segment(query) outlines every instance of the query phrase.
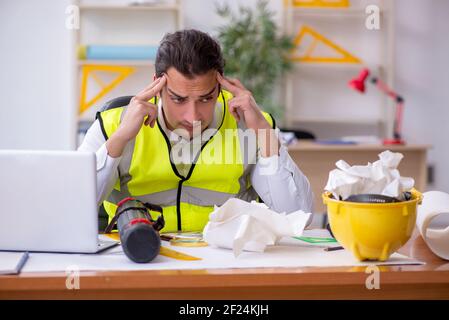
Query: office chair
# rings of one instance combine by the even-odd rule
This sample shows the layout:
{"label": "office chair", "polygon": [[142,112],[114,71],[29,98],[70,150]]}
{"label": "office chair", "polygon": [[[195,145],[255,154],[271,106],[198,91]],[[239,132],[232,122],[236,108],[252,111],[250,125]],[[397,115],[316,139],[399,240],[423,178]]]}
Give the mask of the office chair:
{"label": "office chair", "polygon": [[311,132],[302,130],[296,129],[280,128],[280,131],[283,132],[293,132],[295,136],[298,140],[309,139],[314,140],[316,139],[315,135]]}
{"label": "office chair", "polygon": [[132,96],[122,96],[110,100],[106,102],[100,110],[100,112],[106,111],[107,110],[116,108],[126,106],[130,103],[130,100],[134,97]]}

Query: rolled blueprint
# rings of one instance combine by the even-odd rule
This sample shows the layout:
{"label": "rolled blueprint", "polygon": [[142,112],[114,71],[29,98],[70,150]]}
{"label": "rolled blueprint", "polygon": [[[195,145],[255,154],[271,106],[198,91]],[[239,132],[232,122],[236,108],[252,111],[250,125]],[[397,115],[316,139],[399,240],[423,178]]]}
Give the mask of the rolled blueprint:
{"label": "rolled blueprint", "polygon": [[422,204],[418,206],[417,221],[416,220],[417,226],[424,240],[430,249],[438,256],[446,260],[449,260],[449,219],[446,219],[447,225],[442,228],[430,228],[429,226],[434,219],[443,214],[449,214],[449,194],[438,191],[430,191],[423,194],[423,199]]}

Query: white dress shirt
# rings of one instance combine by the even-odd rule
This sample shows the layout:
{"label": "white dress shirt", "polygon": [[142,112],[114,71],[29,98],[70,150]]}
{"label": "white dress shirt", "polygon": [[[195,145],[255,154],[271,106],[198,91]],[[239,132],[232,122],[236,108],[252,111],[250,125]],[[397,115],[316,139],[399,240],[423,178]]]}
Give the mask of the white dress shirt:
{"label": "white dress shirt", "polygon": [[[279,155],[264,158],[260,155],[250,176],[252,186],[263,201],[273,211],[290,213],[299,210],[306,212],[312,212],[313,196],[309,182],[305,175],[301,172],[289,155],[286,146],[281,145]],[[106,146],[106,142],[101,129],[99,121],[97,119],[87,132],[85,137],[78,150],[85,151],[95,152],[97,161],[96,169],[97,171],[97,201],[99,206],[108,197],[114,186],[118,178],[118,166],[122,156],[115,158],[109,156]],[[165,132],[172,145],[179,143],[187,144],[191,142],[171,131],[166,126],[162,110],[162,106],[159,102],[158,109],[158,120],[162,130]],[[214,119],[208,129],[216,129],[217,125],[217,120],[222,118],[222,108],[217,107],[214,115]],[[188,172],[190,165],[181,164],[175,164],[180,174]],[[274,169],[271,174],[267,175],[263,170],[269,167]],[[210,135],[213,130],[207,130],[203,133]],[[207,137],[203,136],[201,140],[205,142]],[[311,215],[308,224],[313,219]]]}

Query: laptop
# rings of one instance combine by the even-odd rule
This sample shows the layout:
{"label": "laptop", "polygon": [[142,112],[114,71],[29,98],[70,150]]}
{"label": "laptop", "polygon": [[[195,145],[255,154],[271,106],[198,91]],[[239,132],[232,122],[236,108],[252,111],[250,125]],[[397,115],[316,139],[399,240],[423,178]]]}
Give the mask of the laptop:
{"label": "laptop", "polygon": [[98,233],[98,209],[96,201],[96,161],[94,153],[73,151],[41,151],[19,150],[0,150],[0,250],[11,251],[57,252],[72,253],[98,253],[119,243],[115,241],[100,241]]}

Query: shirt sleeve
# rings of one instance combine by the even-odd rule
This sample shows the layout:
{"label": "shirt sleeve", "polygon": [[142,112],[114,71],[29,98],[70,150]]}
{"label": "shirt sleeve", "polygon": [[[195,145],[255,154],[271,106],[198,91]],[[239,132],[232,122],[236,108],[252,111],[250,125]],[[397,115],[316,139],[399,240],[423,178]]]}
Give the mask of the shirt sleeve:
{"label": "shirt sleeve", "polygon": [[[285,146],[280,145],[280,154],[265,158],[260,156],[251,175],[251,182],[255,190],[267,206],[276,211],[290,213],[299,210],[309,213],[313,211],[313,193],[309,182],[307,178],[300,170],[291,158]],[[312,220],[312,214],[307,224],[308,225]]]}
{"label": "shirt sleeve", "polygon": [[78,151],[88,151],[96,153],[97,191],[97,203],[99,207],[112,190],[118,178],[118,171],[117,169],[121,159],[121,157],[113,158],[109,155],[106,146],[106,141],[102,133],[99,121],[97,119],[87,132],[82,144],[79,146]]}

